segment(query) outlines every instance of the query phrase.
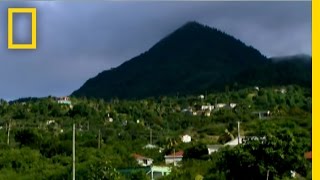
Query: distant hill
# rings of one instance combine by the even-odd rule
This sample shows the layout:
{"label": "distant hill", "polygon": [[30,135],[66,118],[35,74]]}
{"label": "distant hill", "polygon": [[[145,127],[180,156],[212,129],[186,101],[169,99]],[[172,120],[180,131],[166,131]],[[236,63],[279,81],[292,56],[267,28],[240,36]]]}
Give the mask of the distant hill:
{"label": "distant hill", "polygon": [[290,60],[301,61],[310,62],[312,59],[312,57],[308,55],[304,54],[295,54],[297,55],[286,56],[276,57],[272,57],[270,58],[271,60],[276,62],[279,61],[285,61]]}
{"label": "distant hill", "polygon": [[[227,34],[216,29],[194,22],[189,22],[184,25],[158,42],[146,52],[135,57],[116,68],[99,73],[96,77],[90,79],[79,89],[72,93],[73,96],[82,96],[108,99],[113,97],[124,98],[140,98],[152,96],[196,93],[197,92],[224,90],[226,86],[237,84],[242,85],[248,85],[255,84],[259,85],[280,84],[289,84],[296,83],[306,85],[308,79],[311,83],[311,78],[308,73],[311,73],[311,68],[307,65],[300,66],[300,62],[286,61],[277,62],[267,58],[254,48]],[[287,74],[293,72],[293,75]]]}
{"label": "distant hill", "polygon": [[312,64],[311,57],[307,58],[306,56],[302,56],[298,55],[299,56],[287,56],[289,57],[272,58],[270,63],[260,66],[254,67],[240,73],[236,79],[240,84],[253,85],[267,86],[278,85],[285,85],[294,84],[302,86],[311,88],[312,82]]}

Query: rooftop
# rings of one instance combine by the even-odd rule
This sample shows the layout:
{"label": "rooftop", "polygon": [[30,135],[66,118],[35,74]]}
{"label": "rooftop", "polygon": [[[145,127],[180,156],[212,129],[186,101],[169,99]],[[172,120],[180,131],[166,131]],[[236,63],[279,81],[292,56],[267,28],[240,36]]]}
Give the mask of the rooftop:
{"label": "rooftop", "polygon": [[164,156],[167,157],[183,157],[184,151],[180,150],[181,151],[178,151],[174,153],[167,155]]}
{"label": "rooftop", "polygon": [[136,159],[150,159],[152,158],[145,157],[139,154],[138,154],[135,153],[131,155]]}
{"label": "rooftop", "polygon": [[304,155],[306,159],[312,159],[312,151],[308,152],[307,151]]}

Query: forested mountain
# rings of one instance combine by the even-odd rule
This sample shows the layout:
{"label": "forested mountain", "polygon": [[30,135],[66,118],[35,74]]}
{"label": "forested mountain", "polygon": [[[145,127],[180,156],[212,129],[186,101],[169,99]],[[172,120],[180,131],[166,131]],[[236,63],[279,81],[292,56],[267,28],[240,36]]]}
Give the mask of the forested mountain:
{"label": "forested mountain", "polygon": [[262,86],[267,85],[285,85],[290,84],[311,85],[311,67],[304,62],[292,61],[285,60],[280,62],[269,59],[263,55],[256,49],[225,33],[213,28],[194,22],[189,22],[184,25],[158,42],[146,52],[124,63],[118,67],[110,70],[103,71],[95,77],[90,79],[79,89],[71,94],[75,96],[82,96],[108,99],[113,97],[122,98],[139,98],[163,95],[187,94],[208,91],[214,91],[225,90],[226,87],[236,87],[250,85],[254,84]]}

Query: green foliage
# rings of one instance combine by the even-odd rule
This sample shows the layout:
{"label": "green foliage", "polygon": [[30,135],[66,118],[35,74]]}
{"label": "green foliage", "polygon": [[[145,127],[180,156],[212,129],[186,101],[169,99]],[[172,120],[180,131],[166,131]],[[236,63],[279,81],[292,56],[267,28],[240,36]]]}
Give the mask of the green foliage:
{"label": "green foliage", "polygon": [[20,130],[15,133],[15,141],[20,143],[20,146],[27,146],[31,148],[35,148],[36,149],[40,147],[40,143],[42,142],[42,135],[37,132],[31,129],[22,129],[24,130]]}
{"label": "green foliage", "polygon": [[120,174],[121,173],[117,172],[115,168],[111,166],[108,162],[102,162],[100,161],[93,164],[90,164],[89,174],[88,176],[88,180],[121,180],[123,179]]}
{"label": "green foliage", "polygon": [[193,146],[189,148],[187,148],[184,152],[184,156],[182,157],[186,160],[191,159],[200,159],[204,160],[207,159],[208,151],[207,146],[204,144],[197,144]]}
{"label": "green foliage", "polygon": [[220,170],[226,173],[227,179],[266,179],[267,175],[271,179],[289,177],[291,170],[296,170],[301,174],[306,175],[306,169],[307,163],[303,156],[304,156],[304,149],[294,138],[293,134],[286,130],[276,131],[276,134],[268,134],[262,137],[248,138],[245,143],[232,149],[227,149],[221,152],[221,159],[219,162],[218,166]]}
{"label": "green foliage", "polygon": [[[294,170],[303,178],[311,179],[311,162],[306,162],[303,157],[303,153],[311,150],[312,117],[311,112],[311,90],[300,86],[282,86],[262,87],[258,90],[252,88],[245,88],[229,86],[226,92],[207,93],[203,99],[195,95],[151,98],[140,100],[118,100],[106,101],[94,99],[81,99],[71,98],[73,107],[58,104],[52,97],[23,101],[10,102],[0,101],[0,179],[71,179],[72,173],[72,124],[76,123],[76,179],[112,178],[143,179],[147,178],[143,172],[137,172],[125,177],[118,173],[117,169],[135,168],[140,166],[131,154],[136,153],[152,158],[155,165],[164,165],[164,155],[170,153],[175,149],[184,150],[184,158],[179,167],[173,167],[171,174],[162,179],[193,179],[198,178],[223,180],[238,177],[246,179],[266,179],[266,175],[269,170],[269,177],[275,179],[284,179],[289,177],[289,171]],[[217,144],[223,144],[237,136],[237,121],[240,121],[240,136],[266,137],[259,140],[252,139],[240,146],[219,151],[208,156],[206,145]],[[212,109],[210,116],[205,116],[201,109],[202,105],[221,103],[227,104],[231,102],[237,104],[235,108]],[[192,143],[185,143],[181,142],[181,135],[189,134],[192,138]],[[254,112],[270,110],[270,116],[260,118]],[[143,148],[150,142],[158,147],[154,149]],[[189,113],[190,109],[198,115]]]}

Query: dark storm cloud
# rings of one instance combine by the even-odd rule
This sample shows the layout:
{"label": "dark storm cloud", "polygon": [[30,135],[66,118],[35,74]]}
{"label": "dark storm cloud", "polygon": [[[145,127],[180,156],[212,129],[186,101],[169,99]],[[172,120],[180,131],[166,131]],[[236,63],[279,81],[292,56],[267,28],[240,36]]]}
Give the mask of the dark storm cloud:
{"label": "dark storm cloud", "polygon": [[[101,2],[97,1],[91,2],[67,2],[55,1],[53,2],[1,2],[0,7],[0,98],[10,99],[29,96],[66,95],[78,88],[89,78],[104,70],[117,66],[123,62],[145,51],[166,35],[188,21],[195,20],[213,27],[216,27],[238,38],[247,44],[255,47],[267,56],[280,56],[300,53],[311,54],[311,2],[122,2]],[[19,51],[7,50],[7,24],[6,15],[8,7],[37,7],[38,15],[38,49],[34,51]]]}

